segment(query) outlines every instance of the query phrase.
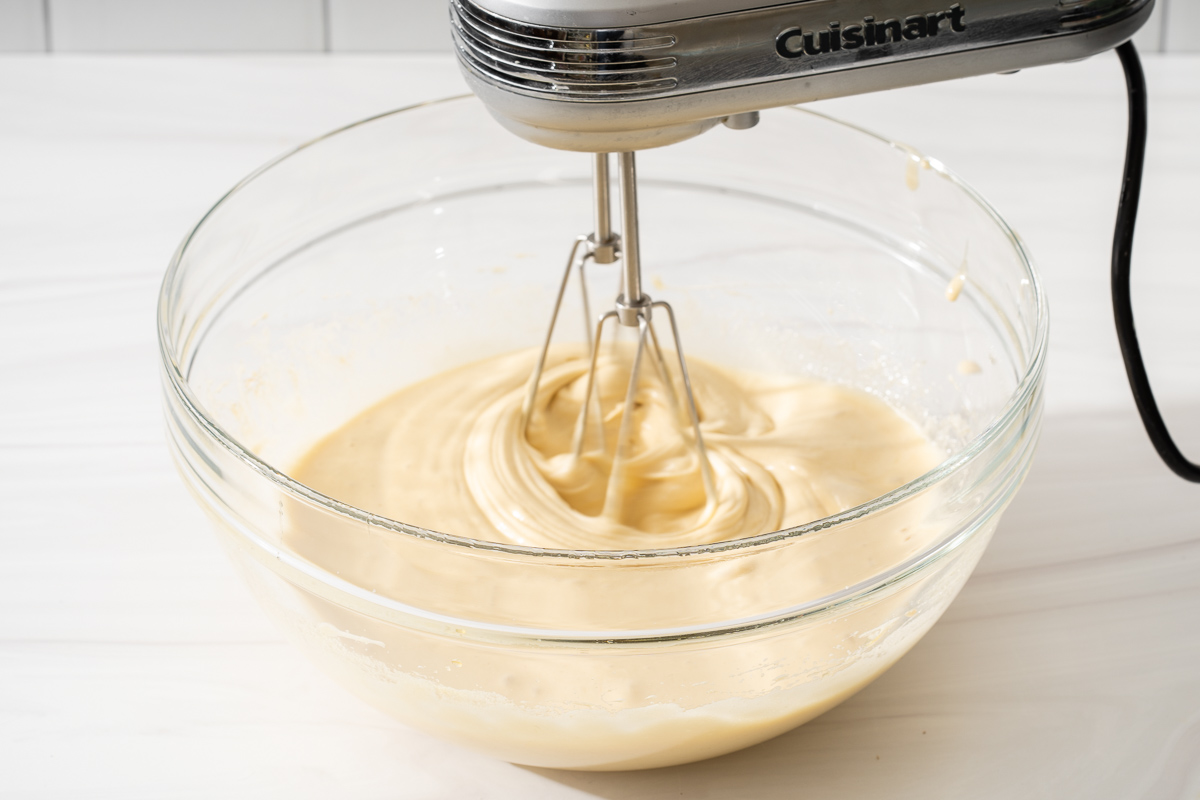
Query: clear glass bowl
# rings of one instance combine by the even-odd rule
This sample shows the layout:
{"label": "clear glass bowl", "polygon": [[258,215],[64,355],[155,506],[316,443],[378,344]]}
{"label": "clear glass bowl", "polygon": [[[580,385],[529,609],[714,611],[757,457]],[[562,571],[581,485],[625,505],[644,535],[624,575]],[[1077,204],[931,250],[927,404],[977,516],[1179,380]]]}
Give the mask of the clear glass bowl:
{"label": "clear glass bowl", "polygon": [[[353,692],[411,725],[522,764],[580,769],[651,768],[718,755],[767,739],[832,708],[888,668],[930,628],[965,582],[1028,468],[1039,429],[1047,319],[1039,282],[1017,237],[979,197],[935,161],[855,128],[797,108],[770,110],[752,131],[716,129],[688,142],[640,154],[643,260],[652,295],[674,304],[688,355],[763,371],[810,376],[872,391],[909,416],[947,455],[934,471],[867,504],[797,528],[704,547],[621,552],[540,550],[420,529],[340,503],[290,479],[287,470],[322,437],[404,385],[460,364],[540,343],[571,239],[590,228],[590,157],[534,147],[499,128],[473,98],[458,98],[386,114],[323,137],[254,173],[219,202],[186,238],[169,267],[160,297],[159,328],[169,440],[180,472],[263,605],[305,653]],[[569,297],[558,331],[583,331],[580,313]],[[610,295],[613,276],[596,267],[593,304]],[[967,281],[955,303],[946,293],[965,261]]]}

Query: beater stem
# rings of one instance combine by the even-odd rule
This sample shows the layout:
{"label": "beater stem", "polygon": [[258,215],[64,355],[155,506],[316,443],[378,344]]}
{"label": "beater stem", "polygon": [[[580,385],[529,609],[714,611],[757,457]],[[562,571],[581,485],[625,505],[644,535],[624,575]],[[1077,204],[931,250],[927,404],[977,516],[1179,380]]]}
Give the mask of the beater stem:
{"label": "beater stem", "polygon": [[612,264],[617,258],[619,238],[612,230],[610,188],[609,153],[595,153],[594,158],[594,169],[593,180],[594,196],[595,228],[591,238],[593,257],[597,264]]}
{"label": "beater stem", "polygon": [[617,300],[618,318],[622,325],[633,327],[638,326],[639,311],[645,311],[648,320],[648,299],[643,296],[641,279],[635,153],[631,152],[618,153],[618,159],[623,223],[621,293]]}

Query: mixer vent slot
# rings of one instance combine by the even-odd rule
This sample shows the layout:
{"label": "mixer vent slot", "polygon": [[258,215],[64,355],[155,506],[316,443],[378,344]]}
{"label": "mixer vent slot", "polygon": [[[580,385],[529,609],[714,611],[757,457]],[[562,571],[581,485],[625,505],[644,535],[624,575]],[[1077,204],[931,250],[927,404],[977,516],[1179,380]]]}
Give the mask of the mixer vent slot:
{"label": "mixer vent slot", "polygon": [[674,88],[678,81],[669,74],[676,66],[676,58],[661,52],[675,45],[675,37],[667,35],[648,36],[624,29],[570,29],[530,26],[486,11],[466,0],[452,0],[450,7],[453,37],[460,56],[465,64],[493,81],[538,94],[580,100],[600,100],[657,94]]}

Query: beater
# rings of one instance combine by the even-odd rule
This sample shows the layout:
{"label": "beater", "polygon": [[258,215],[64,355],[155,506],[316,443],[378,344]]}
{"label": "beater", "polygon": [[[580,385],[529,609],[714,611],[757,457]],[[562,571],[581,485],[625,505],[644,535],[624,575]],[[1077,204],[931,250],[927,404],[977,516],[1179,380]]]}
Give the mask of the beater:
{"label": "beater", "polygon": [[[584,264],[622,262],[620,291],[614,304],[586,334],[592,363],[573,439],[574,455],[581,455],[593,406],[596,365],[605,324],[610,320],[638,332],[624,408],[632,409],[644,352],[648,352],[667,394],[689,422],[709,502],[715,490],[673,310],[642,291],[638,227],[635,151],[677,143],[723,123],[735,130],[754,126],[760,109],[879,90],[1081,59],[1120,45],[1131,94],[1131,138],[1117,236],[1125,244],[1114,248],[1114,292],[1119,334],[1135,396],[1152,440],[1172,469],[1187,479],[1200,480],[1200,468],[1185,461],[1166,433],[1144,377],[1130,315],[1121,312],[1128,293],[1128,256],[1144,138],[1136,139],[1135,79],[1128,64],[1137,58],[1127,41],[1151,14],[1154,0],[958,0],[932,9],[938,0],[792,0],[450,0],[451,29],[458,61],[468,84],[498,121],[515,134],[542,146],[594,153],[595,230],[573,245],[540,356],[529,383],[523,409],[526,427],[533,410],[554,327],[572,271],[579,273],[585,311],[590,320]],[[683,392],[678,398],[652,320],[653,310],[662,310],[670,324]],[[622,232],[612,231],[609,203],[609,154],[618,158]],[[630,414],[623,415],[606,504],[612,497]]]}
{"label": "beater", "polygon": [[[680,402],[651,318],[654,308],[666,313],[671,332],[683,388],[684,404],[694,440],[707,504],[715,501],[715,482],[703,441],[699,415],[673,310],[666,302],[652,300],[642,289],[636,186],[636,165],[634,152],[618,153],[623,237],[611,231],[609,195],[609,154],[594,154],[594,179],[596,230],[592,235],[578,236],[569,256],[547,331],[522,407],[522,425],[527,430],[562,302],[573,268],[579,273],[590,361],[583,398],[572,439],[572,455],[579,459],[583,451],[593,400],[596,400],[600,448],[603,452],[603,412],[595,391],[597,365],[604,326],[611,320],[637,331],[621,419],[602,514],[615,518],[620,516],[623,444],[629,442],[642,360],[649,344],[653,363],[671,409],[679,410]],[[584,268],[588,259],[603,264],[621,260],[620,290],[613,307],[598,318],[593,336],[587,322],[591,317]]]}

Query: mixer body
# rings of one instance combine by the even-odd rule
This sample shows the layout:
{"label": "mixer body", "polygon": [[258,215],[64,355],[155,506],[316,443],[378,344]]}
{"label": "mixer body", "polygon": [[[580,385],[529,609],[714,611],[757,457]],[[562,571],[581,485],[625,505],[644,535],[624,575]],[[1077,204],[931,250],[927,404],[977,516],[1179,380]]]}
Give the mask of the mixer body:
{"label": "mixer body", "polygon": [[571,0],[450,0],[452,31],[460,64],[471,87],[498,120],[516,134],[543,146],[589,152],[619,152],[661,146],[693,137],[724,119],[770,107],[1086,58],[1128,40],[1152,12],[1153,0],[832,0],[764,4],[763,0]]}

